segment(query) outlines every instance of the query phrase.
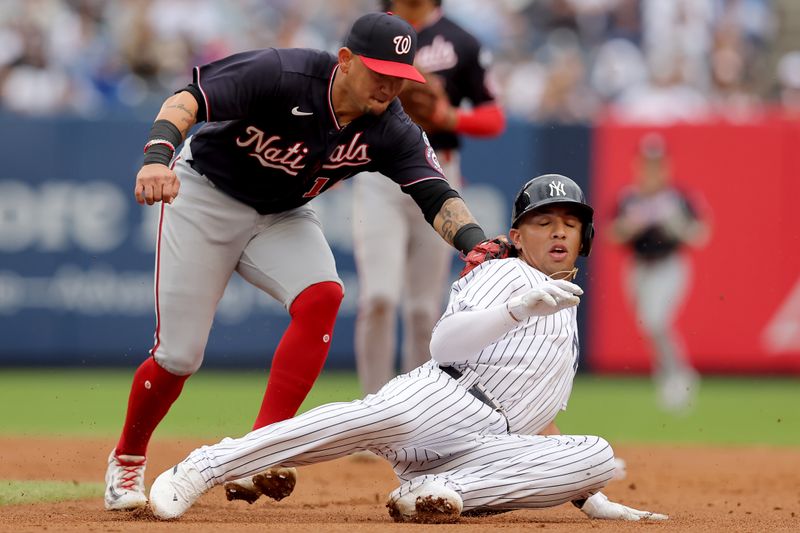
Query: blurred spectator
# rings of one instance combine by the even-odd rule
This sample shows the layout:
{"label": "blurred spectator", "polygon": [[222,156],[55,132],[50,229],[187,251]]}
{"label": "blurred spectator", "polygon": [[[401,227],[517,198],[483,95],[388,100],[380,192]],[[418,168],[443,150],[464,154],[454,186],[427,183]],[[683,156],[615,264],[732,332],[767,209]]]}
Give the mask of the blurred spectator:
{"label": "blurred spectator", "polygon": [[780,86],[780,100],[784,113],[790,118],[800,118],[800,51],[793,51],[784,55],[780,60],[777,67]]}
{"label": "blurred spectator", "polygon": [[582,56],[582,51],[574,34],[570,30],[562,29],[552,33],[545,50],[549,57],[547,61],[547,72],[538,110],[534,114],[534,118],[542,122],[557,122],[564,123],[587,122],[592,119],[596,111],[597,99],[587,83],[586,65]]}
{"label": "blurred spectator", "polygon": [[741,52],[741,33],[729,27],[717,32],[711,58],[711,78],[710,105],[716,115],[722,117],[731,122],[747,122],[759,115],[761,106],[759,99],[752,88],[752,83],[748,83],[748,78],[746,58]]}
{"label": "blurred spectator", "polygon": [[[479,38],[492,54],[499,94],[510,115],[530,120],[577,122],[593,119],[605,104],[616,106],[625,88],[625,108],[634,104],[650,106],[676,101],[691,104],[693,117],[700,101],[705,111],[739,122],[758,116],[759,107],[775,84],[764,83],[777,25],[773,0],[451,0],[443,2],[455,21]],[[336,49],[350,20],[374,7],[374,0],[146,0],[3,0],[0,4],[0,108],[22,113],[77,113],[142,112],[149,117],[159,101],[190,78],[191,67],[240,51],[271,46]],[[554,53],[552,45],[570,34],[571,45]],[[687,119],[683,114],[659,116],[657,122]],[[639,120],[639,111],[627,117]]]}
{"label": "blurred spectator", "polygon": [[663,64],[652,64],[650,72],[650,79],[644,83],[630,87],[621,94],[612,107],[614,116],[620,121],[652,125],[664,125],[681,122],[696,122],[706,118],[710,110],[706,95],[684,80],[684,70],[680,61],[670,58]]}
{"label": "blurred spectator", "polygon": [[676,316],[688,293],[690,286],[691,264],[683,252],[684,246],[703,246],[709,238],[709,228],[699,210],[697,200],[691,200],[688,194],[671,184],[670,169],[663,138],[659,134],[651,133],[642,138],[635,166],[635,183],[621,191],[616,216],[612,225],[612,238],[629,249],[632,255],[632,263],[624,270],[626,287],[635,309],[637,320],[650,346],[654,360],[653,371],[658,388],[660,404],[666,410],[679,411],[689,407],[698,384],[698,377],[686,354],[682,339],[675,326]]}
{"label": "blurred spectator", "polygon": [[9,64],[3,76],[2,97],[5,106],[11,110],[32,115],[47,114],[68,109],[72,90],[71,81],[65,72],[52,64],[50,58],[45,49],[44,37],[38,28],[27,26],[19,29],[20,45],[19,54]]}

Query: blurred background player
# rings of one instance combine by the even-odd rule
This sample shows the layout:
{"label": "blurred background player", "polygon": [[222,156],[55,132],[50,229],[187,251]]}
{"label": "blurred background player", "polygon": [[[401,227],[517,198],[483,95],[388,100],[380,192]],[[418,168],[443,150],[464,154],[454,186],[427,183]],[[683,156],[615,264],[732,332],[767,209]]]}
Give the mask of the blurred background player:
{"label": "blurred background player", "polygon": [[688,194],[672,184],[664,140],[659,134],[651,133],[641,138],[636,167],[636,182],[622,191],[612,229],[613,239],[626,246],[632,252],[632,262],[625,271],[625,285],[635,309],[637,320],[646,336],[655,357],[653,369],[662,408],[673,411],[687,409],[698,386],[698,376],[687,356],[683,341],[675,325],[676,316],[687,295],[690,285],[691,263],[683,252],[685,246],[703,246],[709,238],[709,227],[701,218],[697,200],[691,200]]}
{"label": "blurred background player", "polygon": [[[360,383],[365,393],[373,393],[395,375],[397,309],[400,305],[403,320],[402,371],[407,372],[430,359],[429,344],[432,327],[441,313],[452,257],[447,245],[432,233],[418,213],[418,208],[394,185],[377,173],[364,173],[355,178],[354,222],[355,256],[359,279],[359,307],[355,329],[355,352]],[[466,31],[443,15],[440,0],[396,0],[381,3],[381,8],[407,20],[418,31],[418,49],[415,64],[426,76],[428,82],[422,90],[408,83],[400,96],[405,111],[426,131],[447,179],[453,187],[460,188],[462,182],[459,164],[459,135],[497,136],[505,129],[505,117],[487,82],[486,66],[487,54],[482,53],[480,43]],[[471,102],[470,110],[459,107],[466,101]]]}

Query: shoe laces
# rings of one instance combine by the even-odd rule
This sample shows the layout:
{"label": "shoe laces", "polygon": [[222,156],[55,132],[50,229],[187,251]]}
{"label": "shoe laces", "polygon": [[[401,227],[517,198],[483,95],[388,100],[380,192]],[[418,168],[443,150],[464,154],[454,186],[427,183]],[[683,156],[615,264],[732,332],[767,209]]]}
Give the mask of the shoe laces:
{"label": "shoe laces", "polygon": [[119,467],[121,471],[121,474],[118,479],[118,486],[123,489],[128,490],[137,490],[141,484],[143,473],[144,463],[130,464],[124,464],[118,461]]}

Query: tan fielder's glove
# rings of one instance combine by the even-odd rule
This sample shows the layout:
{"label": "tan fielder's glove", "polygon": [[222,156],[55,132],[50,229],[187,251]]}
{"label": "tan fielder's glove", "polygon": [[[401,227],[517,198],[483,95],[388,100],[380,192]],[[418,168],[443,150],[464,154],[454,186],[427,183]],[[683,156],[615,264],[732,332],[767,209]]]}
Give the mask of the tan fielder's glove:
{"label": "tan fielder's glove", "polygon": [[429,133],[445,130],[451,130],[455,121],[455,110],[451,105],[442,81],[436,74],[423,73],[427,81],[425,84],[407,81],[399,95],[400,100],[405,111],[411,119]]}

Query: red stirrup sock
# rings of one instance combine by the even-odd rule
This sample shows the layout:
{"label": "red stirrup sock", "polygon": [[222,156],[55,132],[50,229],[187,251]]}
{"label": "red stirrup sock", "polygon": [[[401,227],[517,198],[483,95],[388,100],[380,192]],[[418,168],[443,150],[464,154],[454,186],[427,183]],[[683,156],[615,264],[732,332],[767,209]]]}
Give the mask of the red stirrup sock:
{"label": "red stirrup sock", "polygon": [[166,415],[170,407],[179,396],[185,382],[189,376],[178,376],[170,373],[157,364],[153,357],[148,357],[134,374],[128,405],[127,413],[121,437],[116,448],[116,455],[132,455],[145,456],[148,444],[152,434],[157,426]]}
{"label": "red stirrup sock", "polygon": [[294,416],[323,368],[329,349],[336,317],[343,295],[341,286],[335,282],[322,282],[308,287],[296,297],[289,310],[292,319],[275,352],[263,401],[253,428],[257,429]]}

